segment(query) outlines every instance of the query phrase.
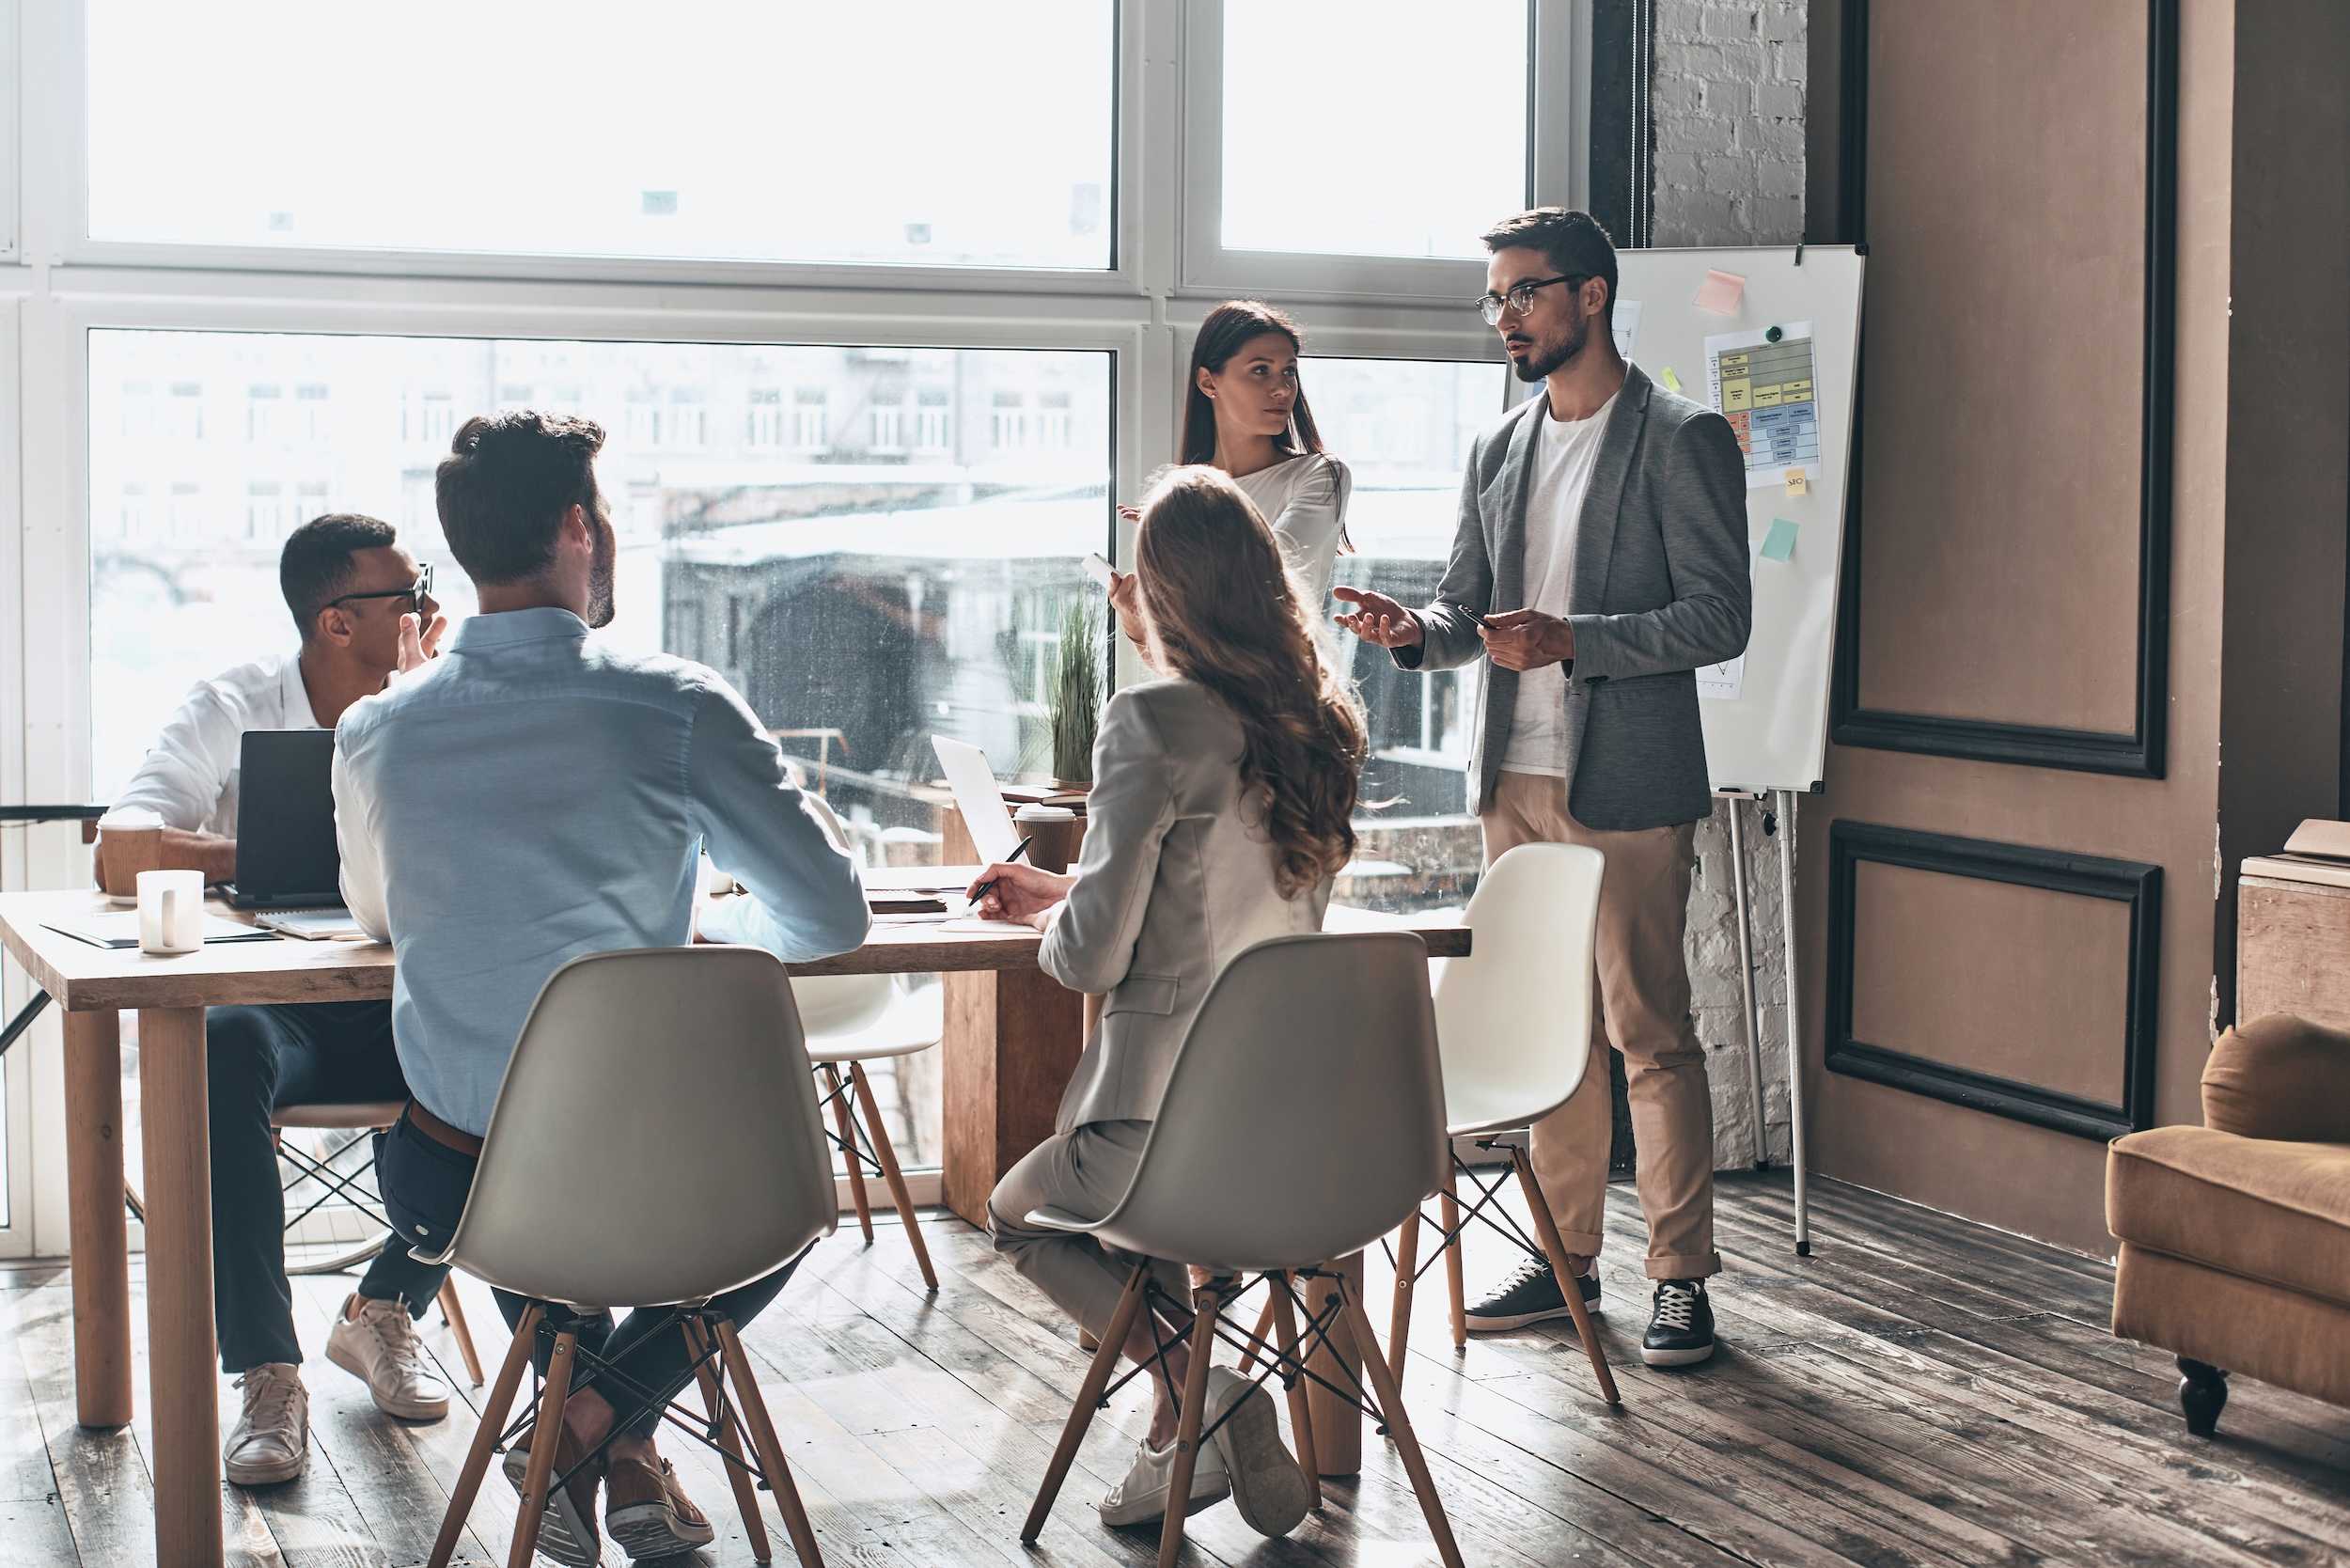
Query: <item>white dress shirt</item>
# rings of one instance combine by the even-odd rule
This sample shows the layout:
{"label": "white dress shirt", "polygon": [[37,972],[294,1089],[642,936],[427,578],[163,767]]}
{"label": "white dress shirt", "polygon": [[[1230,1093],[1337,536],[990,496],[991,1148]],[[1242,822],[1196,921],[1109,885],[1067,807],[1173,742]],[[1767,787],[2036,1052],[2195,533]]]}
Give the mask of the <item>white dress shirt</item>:
{"label": "white dress shirt", "polygon": [[1301,580],[1307,598],[1304,607],[1310,621],[1326,633],[1329,619],[1328,599],[1352,478],[1344,463],[1324,453],[1292,458],[1234,479],[1274,530],[1289,565]]}
{"label": "white dress shirt", "polygon": [[156,812],[167,828],[233,837],[237,834],[242,736],[248,730],[321,729],[301,671],[298,652],[243,664],[198,683],[173,715],[116,804],[116,808],[141,808]]}

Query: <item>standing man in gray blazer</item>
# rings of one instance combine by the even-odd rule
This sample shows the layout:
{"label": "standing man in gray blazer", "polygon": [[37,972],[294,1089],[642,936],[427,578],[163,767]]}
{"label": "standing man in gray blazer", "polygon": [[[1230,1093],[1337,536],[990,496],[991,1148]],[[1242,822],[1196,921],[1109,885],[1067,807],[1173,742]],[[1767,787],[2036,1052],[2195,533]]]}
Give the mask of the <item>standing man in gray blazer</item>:
{"label": "standing man in gray blazer", "polygon": [[[1457,537],[1434,603],[1414,611],[1379,593],[1337,589],[1355,609],[1339,621],[1408,668],[1447,669],[1483,656],[1491,662],[1470,768],[1489,862],[1524,841],[1591,844],[1606,855],[1596,933],[1598,998],[1592,1032],[1624,1056],[1654,1297],[1642,1354],[1652,1366],[1702,1362],[1716,1344],[1704,1280],[1721,1268],[1713,1242],[1712,1118],[1703,1051],[1693,1028],[1683,945],[1697,823],[1711,811],[1694,670],[1739,655],[1749,635],[1750,594],[1743,455],[1721,416],[1657,386],[1618,354],[1611,333],[1618,259],[1606,231],[1587,213],[1544,207],[1505,220],[1486,234],[1489,290],[1479,303],[1521,380],[1547,384],[1476,442],[1465,478]],[[1608,1075],[1593,1065],[1574,1098],[1532,1129],[1531,1159],[1588,1304],[1596,1308],[1610,1129]],[[1468,1328],[1495,1332],[1569,1314],[1548,1263],[1529,1259],[1468,1310]]]}

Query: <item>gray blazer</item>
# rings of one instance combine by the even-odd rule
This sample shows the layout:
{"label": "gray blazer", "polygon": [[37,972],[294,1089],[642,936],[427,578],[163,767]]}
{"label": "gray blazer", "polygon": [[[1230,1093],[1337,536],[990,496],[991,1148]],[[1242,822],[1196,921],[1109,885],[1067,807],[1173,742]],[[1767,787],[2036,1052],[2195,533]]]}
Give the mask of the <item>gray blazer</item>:
{"label": "gray blazer", "polygon": [[[1693,670],[1740,654],[1747,643],[1751,608],[1744,459],[1728,421],[1703,405],[1659,388],[1635,365],[1628,373],[1601,439],[1574,544],[1568,613],[1576,649],[1565,694],[1568,806],[1575,820],[1594,830],[1641,829],[1702,819],[1712,807]],[[1394,651],[1403,668],[1457,667],[1483,655],[1476,617],[1524,607],[1526,517],[1543,398],[1523,402],[1474,445],[1465,478],[1456,540],[1434,601],[1418,613],[1425,635],[1421,647]],[[1487,669],[1469,767],[1480,810],[1492,802],[1516,699],[1517,675],[1496,666]]]}
{"label": "gray blazer", "polygon": [[1057,1114],[1058,1132],[1097,1121],[1154,1120],[1173,1061],[1213,980],[1239,951],[1267,937],[1320,931],[1332,888],[1327,881],[1287,901],[1276,889],[1276,852],[1259,825],[1262,808],[1253,800],[1244,808],[1238,765],[1243,743],[1239,723],[1217,698],[1191,682],[1171,678],[1126,687],[1112,698],[1104,712],[1093,759],[1094,783],[1077,880],[1042,945],[1042,970],[1073,991],[1106,995],[1099,1027],[1084,1050]]}

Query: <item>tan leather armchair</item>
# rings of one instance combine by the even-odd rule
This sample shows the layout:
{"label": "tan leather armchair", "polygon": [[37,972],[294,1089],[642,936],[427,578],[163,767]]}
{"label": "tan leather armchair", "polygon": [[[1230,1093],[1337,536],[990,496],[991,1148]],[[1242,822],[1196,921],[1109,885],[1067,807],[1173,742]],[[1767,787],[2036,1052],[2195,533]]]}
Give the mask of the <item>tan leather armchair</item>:
{"label": "tan leather armchair", "polygon": [[2179,1394],[2191,1434],[2213,1435],[2232,1372],[2350,1407],[2350,1034],[2278,1012],[2228,1031],[2216,1043],[2201,1078],[2205,1125],[2162,1127],[2127,1135],[2109,1146],[2107,1200],[2109,1231],[2120,1243],[2112,1333],[2171,1350],[2184,1375]]}

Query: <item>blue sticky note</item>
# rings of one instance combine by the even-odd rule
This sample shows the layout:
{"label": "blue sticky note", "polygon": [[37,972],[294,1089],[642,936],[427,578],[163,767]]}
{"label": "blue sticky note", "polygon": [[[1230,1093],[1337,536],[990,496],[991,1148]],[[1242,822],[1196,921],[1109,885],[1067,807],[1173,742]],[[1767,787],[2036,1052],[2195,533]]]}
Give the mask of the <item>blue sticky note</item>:
{"label": "blue sticky note", "polygon": [[1784,562],[1790,559],[1795,546],[1798,533],[1798,525],[1785,519],[1776,518],[1772,521],[1760,553],[1762,559]]}

